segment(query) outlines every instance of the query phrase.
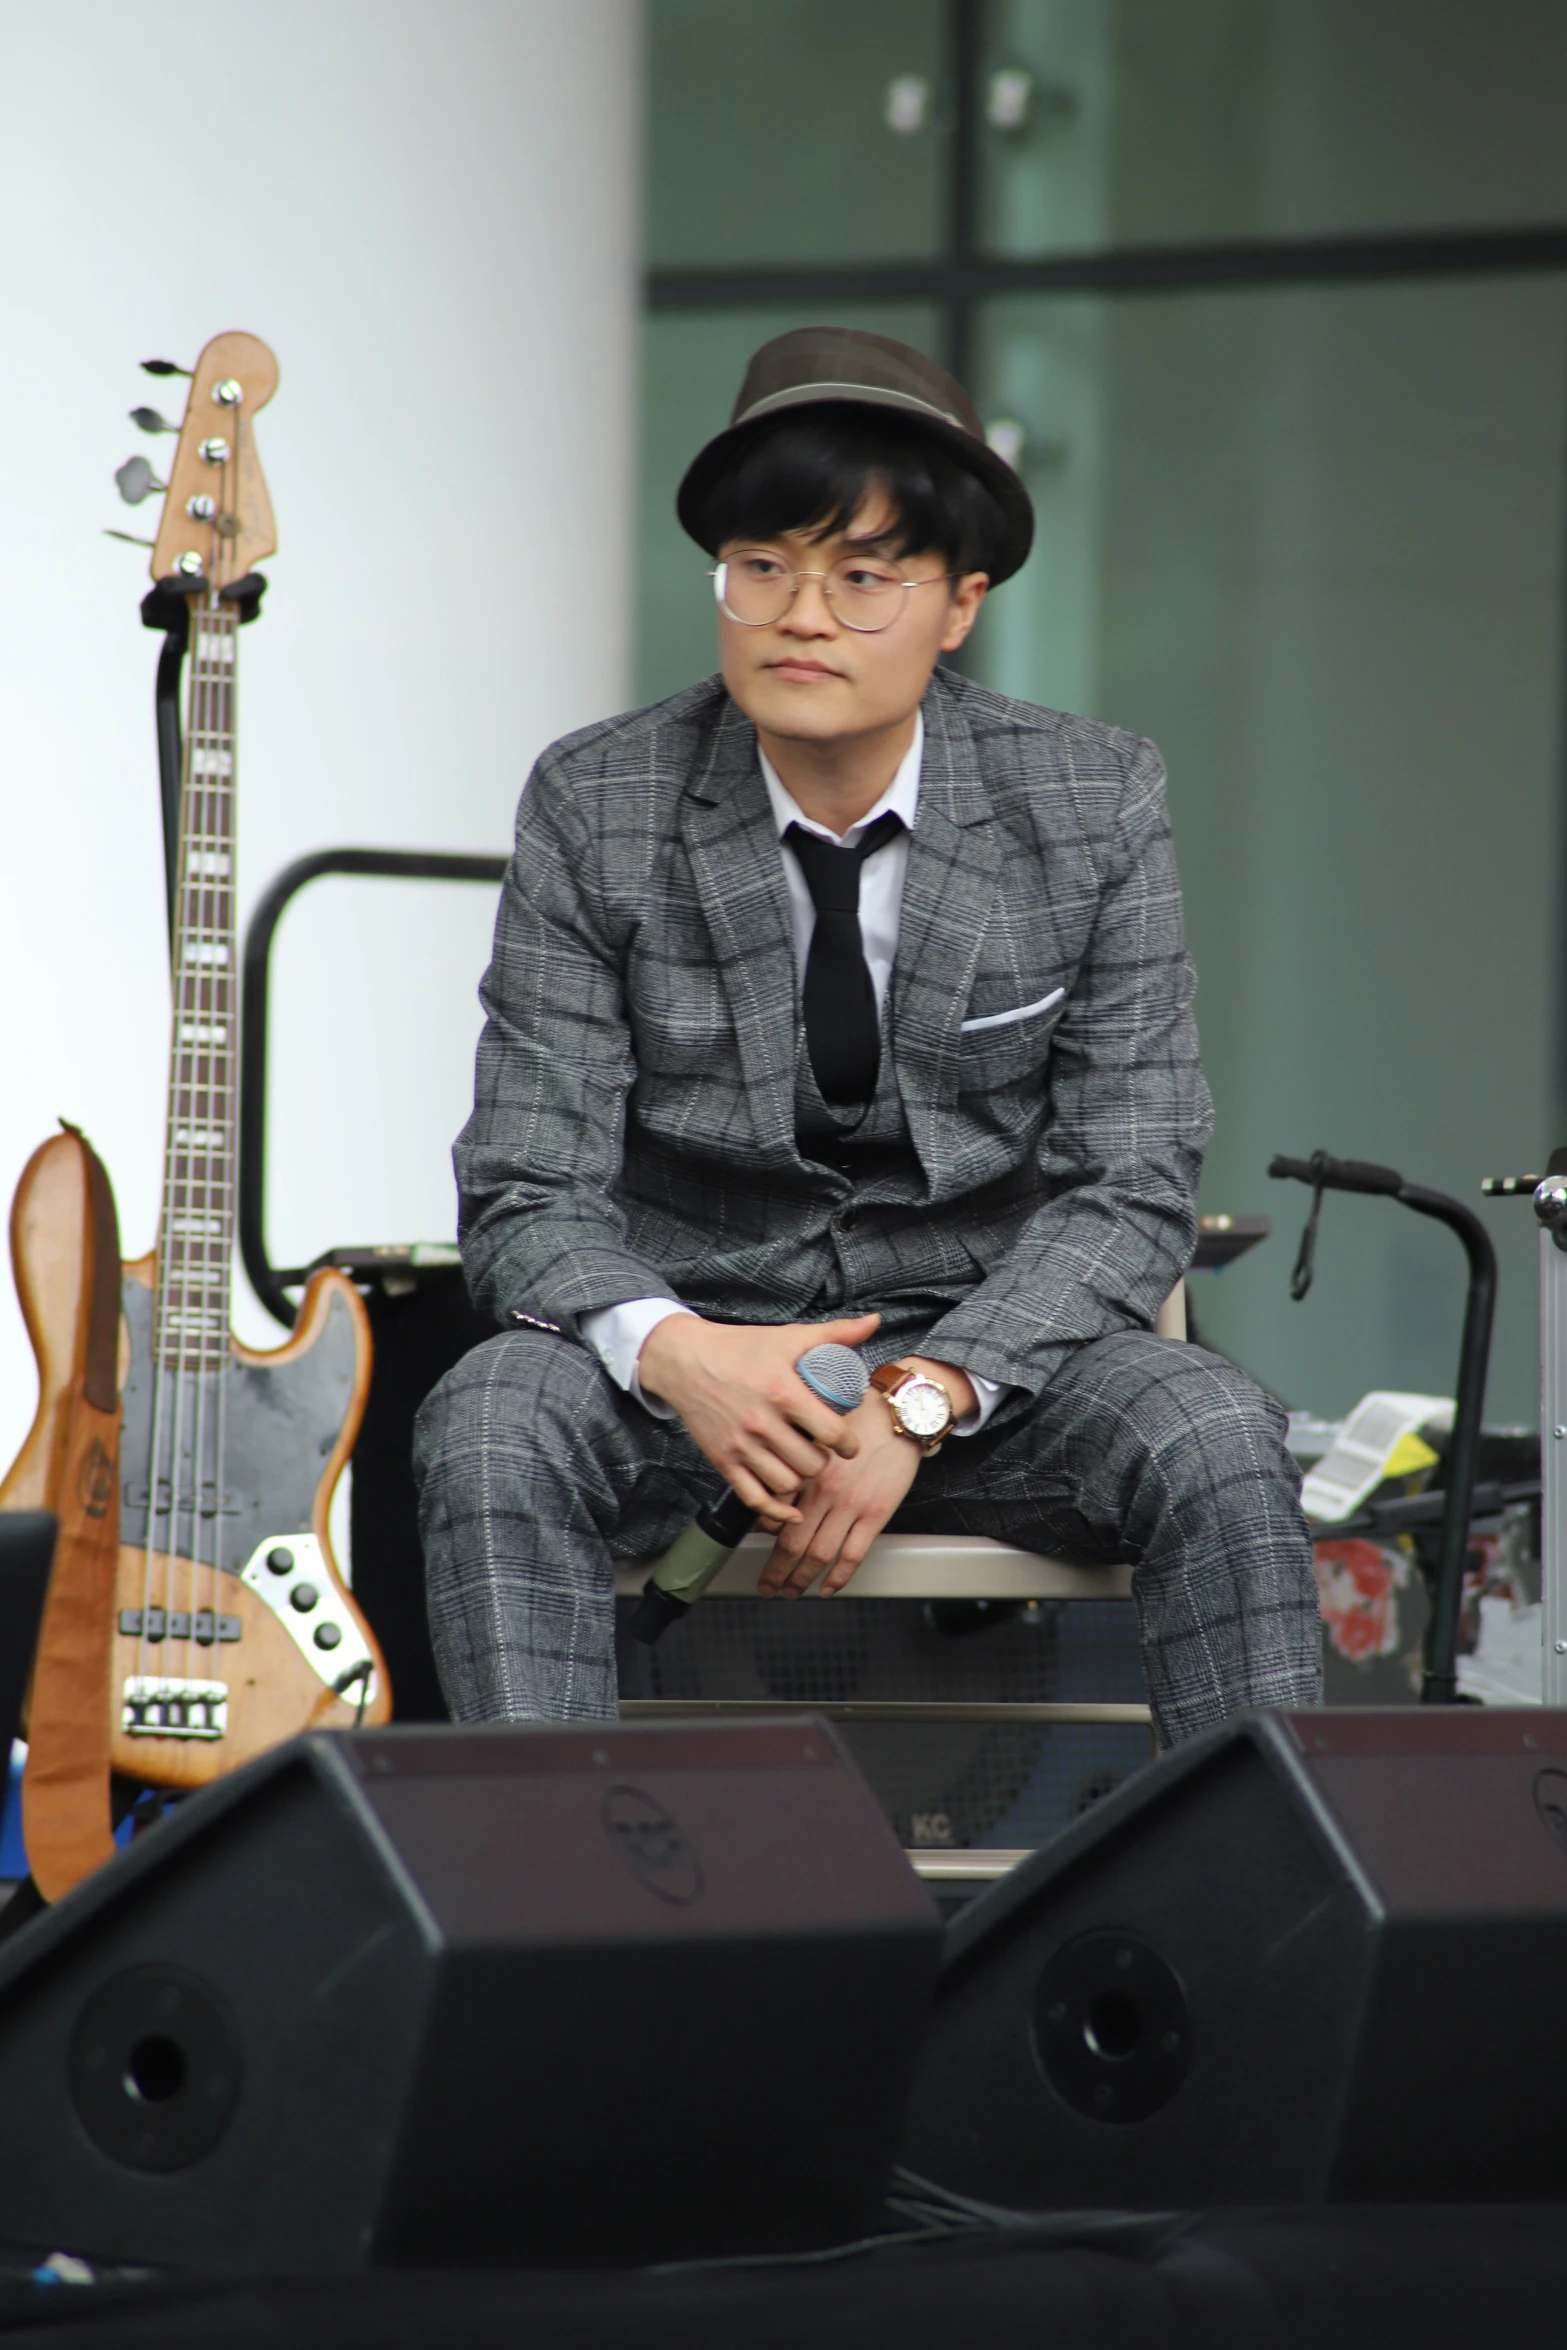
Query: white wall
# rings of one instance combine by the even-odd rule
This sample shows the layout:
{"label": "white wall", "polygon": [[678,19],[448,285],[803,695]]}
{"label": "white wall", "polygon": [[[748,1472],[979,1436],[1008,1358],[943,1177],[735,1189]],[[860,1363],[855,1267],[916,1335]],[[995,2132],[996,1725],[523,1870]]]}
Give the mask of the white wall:
{"label": "white wall", "polygon": [[[256,331],[278,352],[282,385],[257,430],[280,532],[265,616],[241,641],[241,914],[283,862],[340,842],[503,849],[529,760],[552,737],[626,700],[639,64],[636,0],[262,0],[245,10],[174,0],[140,11],[115,0],[0,0],[0,346],[6,559],[0,569],[0,1193],[62,1113],[85,1126],[115,1178],[127,1254],[151,1245],[161,1146],[168,985],[151,695],[158,640],[138,625],[148,557],[99,535],[104,525],[153,532],[118,501],[110,475],[131,450],[168,454],[125,421],[139,401],[179,416],[185,387],[140,374],[147,355],[185,362],[224,328]],[[470,1091],[475,984],[486,954],[492,893],[337,880],[316,885],[283,922],[276,961],[271,1237],[275,1262],[345,1241],[451,1237],[454,1213],[447,1151]],[[26,1430],[36,1383],[9,1282],[0,1277],[0,1467]],[[282,1335],[242,1291],[235,1321],[260,1344]]]}

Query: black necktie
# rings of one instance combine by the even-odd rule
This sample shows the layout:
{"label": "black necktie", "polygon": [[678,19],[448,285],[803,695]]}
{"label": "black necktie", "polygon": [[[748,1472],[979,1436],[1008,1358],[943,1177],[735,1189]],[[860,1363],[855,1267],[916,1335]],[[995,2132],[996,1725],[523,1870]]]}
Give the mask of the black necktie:
{"label": "black necktie", "polygon": [[869,827],[854,847],[838,847],[792,823],[783,836],[799,862],[817,914],[805,967],[802,994],[807,1046],[817,1085],[826,1102],[842,1105],[868,1103],[875,1089],[880,1055],[879,1023],[873,983],[865,959],[858,912],[861,863],[903,829],[902,820],[890,810]]}

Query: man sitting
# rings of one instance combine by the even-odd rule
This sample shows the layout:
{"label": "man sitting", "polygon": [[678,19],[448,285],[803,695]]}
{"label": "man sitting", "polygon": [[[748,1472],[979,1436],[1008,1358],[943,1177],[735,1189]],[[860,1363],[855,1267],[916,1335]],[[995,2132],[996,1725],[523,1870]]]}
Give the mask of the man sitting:
{"label": "man sitting", "polygon": [[[721,676],[553,745],[528,781],[499,912],[472,1115],[456,1147],[464,1262],[475,1300],[508,1328],[462,1361],[425,1403],[415,1439],[432,1632],[443,1688],[456,1719],[606,1717],[616,1713],[612,1559],[656,1553],[725,1482],[777,1533],[761,1589],[842,1591],[881,1529],[978,1534],[1084,1560],[1129,1559],[1156,1734],[1168,1746],[1247,1704],[1310,1704],[1320,1695],[1320,1630],[1310,1551],[1279,1408],[1231,1363],[1151,1329],[1194,1247],[1196,1186],[1210,1127],[1158,753],[1143,739],[1002,697],[938,665],[1029,551],[1032,510],[959,385],[913,350],[859,331],[806,329],[777,338],[752,359],[730,427],[699,453],[679,490],[681,522],[714,558]],[[841,1420],[795,1374],[796,1357],[825,1340],[898,1368]]]}

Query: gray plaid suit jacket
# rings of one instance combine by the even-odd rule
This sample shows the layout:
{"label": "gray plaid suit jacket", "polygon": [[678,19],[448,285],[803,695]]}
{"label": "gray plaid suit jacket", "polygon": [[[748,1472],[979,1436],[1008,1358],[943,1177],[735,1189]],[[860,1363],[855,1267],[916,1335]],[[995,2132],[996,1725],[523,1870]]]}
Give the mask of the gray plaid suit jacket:
{"label": "gray plaid suit jacket", "polygon": [[499,1321],[511,1310],[572,1333],[583,1314],[639,1296],[671,1293],[720,1320],[774,1322],[881,1309],[886,1340],[919,1330],[923,1351],[1037,1395],[1073,1345],[1150,1322],[1191,1258],[1196,1185],[1210,1128],[1159,757],[1147,741],[1084,719],[1014,702],[940,670],[926,693],[923,773],[885,1028],[913,1148],[903,1176],[857,1187],[797,1149],[795,1083],[804,1035],[782,864],[750,724],[717,679],[561,740],[542,756],[523,795],[483,998],[474,1110],[455,1147],[463,1259],[475,1300]]}

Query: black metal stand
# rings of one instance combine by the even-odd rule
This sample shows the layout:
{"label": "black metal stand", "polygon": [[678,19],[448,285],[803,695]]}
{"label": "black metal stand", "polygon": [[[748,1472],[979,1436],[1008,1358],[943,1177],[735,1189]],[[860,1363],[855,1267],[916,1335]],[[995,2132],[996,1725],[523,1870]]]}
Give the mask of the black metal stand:
{"label": "black metal stand", "polygon": [[270,956],[278,922],[291,899],[313,880],[329,874],[499,883],[508,860],[498,855],[346,847],[316,852],[285,866],[256,904],[247,929],[242,958],[241,1040],[238,1164],[238,1224],[241,1255],[251,1286],[275,1319],[291,1329],[299,1312],[286,1290],[303,1282],[310,1268],[276,1268],[268,1256],[265,1235],[266,1126]]}
{"label": "black metal stand", "polygon": [[1303,1297],[1311,1281],[1310,1247],[1323,1191],[1336,1190],[1390,1196],[1413,1211],[1446,1224],[1458,1237],[1467,1255],[1469,1279],[1459,1359],[1454,1421],[1444,1469],[1445,1491],[1437,1565],[1432,1587],[1421,1703],[1457,1703],[1456,1651],[1495,1305],[1497,1261],[1489,1234],[1473,1210],[1452,1196],[1407,1182],[1395,1170],[1369,1163],[1337,1160],[1319,1150],[1307,1161],[1275,1156],[1268,1169],[1271,1177],[1305,1182],[1316,1195],[1297,1270],[1294,1294]]}

